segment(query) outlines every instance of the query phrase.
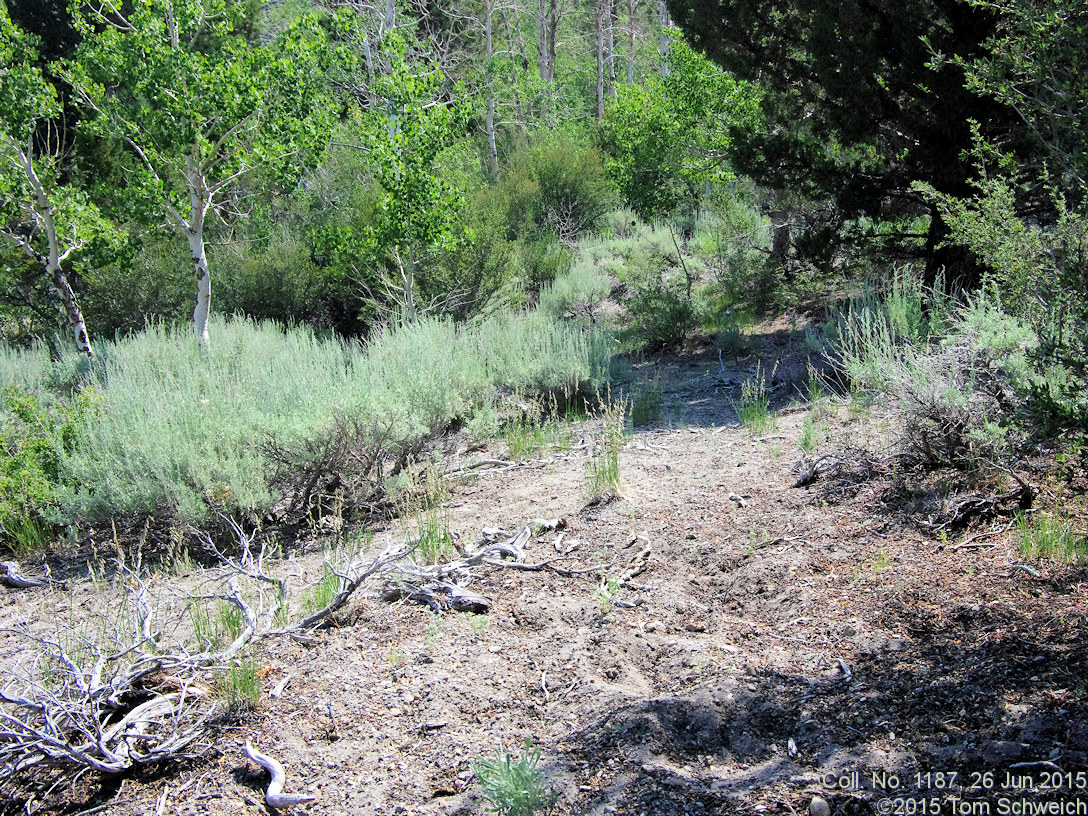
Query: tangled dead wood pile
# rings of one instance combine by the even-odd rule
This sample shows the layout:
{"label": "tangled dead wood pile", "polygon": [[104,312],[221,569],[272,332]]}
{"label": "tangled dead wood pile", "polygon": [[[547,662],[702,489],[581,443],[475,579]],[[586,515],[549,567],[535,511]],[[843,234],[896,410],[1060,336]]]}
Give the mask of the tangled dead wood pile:
{"label": "tangled dead wood pile", "polygon": [[[0,785],[6,785],[37,769],[55,769],[68,773],[117,773],[150,763],[200,755],[223,703],[210,691],[209,674],[227,670],[245,650],[270,638],[296,635],[327,623],[367,584],[380,599],[409,599],[440,610],[486,611],[491,600],[467,588],[482,567],[546,570],[568,575],[601,570],[601,566],[572,571],[559,566],[570,554],[537,563],[525,561],[525,546],[534,536],[563,527],[562,520],[533,519],[513,533],[495,529],[485,530],[480,541],[451,562],[431,565],[418,563],[413,557],[418,541],[374,555],[357,551],[342,565],[324,564],[336,581],[335,592],[326,604],[294,622],[285,623],[287,582],[273,573],[272,549],[267,543],[256,549],[253,534],[230,522],[241,549],[238,556],[226,555],[208,538],[204,539],[221,563],[210,578],[215,588],[208,594],[155,597],[140,566],[119,565],[126,592],[125,613],[101,625],[95,634],[59,625],[45,636],[30,620],[6,630],[23,645],[23,657],[0,690]],[[206,638],[198,651],[163,637],[177,622],[159,621],[167,600],[217,602],[241,618],[237,631],[228,645],[216,649]],[[46,583],[27,580],[14,585],[30,591]],[[16,564],[6,574],[19,575]]]}

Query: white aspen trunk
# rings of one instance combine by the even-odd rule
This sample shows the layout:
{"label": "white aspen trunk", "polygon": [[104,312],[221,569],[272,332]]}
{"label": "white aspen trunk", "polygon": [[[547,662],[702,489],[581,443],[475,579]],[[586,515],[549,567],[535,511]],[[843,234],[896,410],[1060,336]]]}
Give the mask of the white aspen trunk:
{"label": "white aspen trunk", "polygon": [[[31,147],[25,152],[16,148],[19,163],[35,194],[35,210],[42,221],[48,244],[47,257],[36,256],[43,263],[46,273],[50,278],[57,293],[78,350],[90,359],[94,357],[84,319],[74,292],[62,268],[62,257],[51,202],[33,167]],[[35,255],[30,244],[16,239],[31,255]]]}
{"label": "white aspen trunk", "polygon": [[408,261],[407,270],[402,266],[401,270],[404,296],[404,304],[409,322],[413,324],[417,323],[417,312],[414,297],[414,280],[416,268],[416,261],[413,248],[409,247],[408,254]]}
{"label": "white aspen trunk", "polygon": [[594,0],[594,15],[596,55],[596,120],[599,122],[603,120],[604,114],[605,76],[605,18],[607,0]]}
{"label": "white aspen trunk", "polygon": [[394,29],[395,19],[395,9],[394,0],[386,0],[381,33],[383,35]]}
{"label": "white aspen trunk", "polygon": [[616,0],[607,0],[607,23],[606,54],[608,73],[607,79],[609,92],[614,102],[617,97],[615,55],[615,24],[617,20],[618,8]]}
{"label": "white aspen trunk", "polygon": [[658,16],[659,28],[659,33],[660,75],[665,78],[669,73],[669,68],[667,62],[669,50],[669,42],[666,33],[669,26],[669,18],[666,4],[666,0],[659,0]]}
{"label": "white aspen trunk", "polygon": [[50,255],[51,259],[47,270],[51,275],[54,286],[58,294],[78,351],[93,360],[94,356],[82,313],[73,290],[60,264],[53,262],[52,258],[56,254],[51,248]]}
{"label": "white aspen trunk", "polygon": [[488,166],[491,177],[496,178],[499,173],[495,127],[495,111],[496,103],[493,85],[489,84],[485,122],[485,128],[488,145]]}
{"label": "white aspen trunk", "polygon": [[537,23],[538,35],[537,40],[538,72],[541,80],[546,82],[550,81],[548,59],[548,27],[547,0],[538,0],[537,11]]}
{"label": "white aspen trunk", "polygon": [[205,180],[195,160],[191,157],[187,157],[187,176],[191,202],[190,219],[185,229],[197,280],[197,296],[193,314],[194,328],[199,342],[205,346],[208,342],[208,322],[210,313],[211,293],[211,282],[203,235],[204,223],[208,205]]}
{"label": "white aspen trunk", "polygon": [[488,145],[488,164],[491,177],[496,178],[499,172],[495,131],[495,112],[494,67],[492,63],[494,54],[493,43],[493,22],[494,0],[485,0],[485,52],[487,68],[488,94],[485,127]]}
{"label": "white aspen trunk", "polygon": [[632,86],[635,82],[635,42],[636,20],[635,13],[637,0],[627,0],[628,22],[626,63],[627,61],[627,83]]}

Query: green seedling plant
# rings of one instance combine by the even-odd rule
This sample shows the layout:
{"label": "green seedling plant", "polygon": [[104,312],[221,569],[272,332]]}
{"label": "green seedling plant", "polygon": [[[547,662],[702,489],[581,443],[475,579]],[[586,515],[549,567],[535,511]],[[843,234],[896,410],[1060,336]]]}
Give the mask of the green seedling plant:
{"label": "green seedling plant", "polygon": [[497,754],[493,760],[478,760],[471,765],[484,791],[484,796],[492,804],[488,811],[504,816],[530,816],[545,812],[553,806],[559,797],[545,786],[539,766],[540,751],[527,740],[524,754],[515,760],[510,754]]}
{"label": "green seedling plant", "polygon": [[600,609],[602,615],[607,619],[611,618],[620,589],[620,584],[618,578],[614,576],[602,577],[602,581],[595,590],[594,595]]}
{"label": "green seedling plant", "polygon": [[431,613],[429,622],[425,625],[425,642],[427,651],[432,653],[436,651],[441,630],[440,626],[441,618],[437,614]]}
{"label": "green seedling plant", "polygon": [[470,613],[462,613],[469,623],[470,626],[477,636],[482,637],[486,634],[489,619],[486,614],[479,614],[468,612]]}

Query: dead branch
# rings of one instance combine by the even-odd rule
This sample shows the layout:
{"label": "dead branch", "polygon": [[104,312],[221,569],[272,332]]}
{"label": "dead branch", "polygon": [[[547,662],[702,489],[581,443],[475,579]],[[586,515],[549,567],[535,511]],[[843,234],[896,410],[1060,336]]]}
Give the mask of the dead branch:
{"label": "dead branch", "polygon": [[6,561],[8,562],[0,562],[0,583],[14,589],[24,589],[38,587],[49,584],[47,579],[30,578],[23,575],[19,572],[19,565],[14,562]]}
{"label": "dead branch", "polygon": [[[326,564],[339,581],[335,597],[323,608],[287,626],[274,625],[286,599],[286,581],[268,571],[273,550],[267,543],[256,549],[253,535],[229,518],[241,555],[226,555],[205,535],[210,550],[218,555],[222,566],[210,577],[217,587],[198,599],[217,601],[235,609],[241,623],[230,643],[220,649],[206,639],[196,654],[181,644],[165,643],[156,628],[157,601],[139,574],[139,565],[121,565],[128,593],[126,606],[97,638],[64,629],[49,637],[34,633],[28,623],[9,630],[28,644],[33,657],[16,669],[0,691],[0,785],[34,768],[53,768],[67,775],[80,770],[115,774],[148,763],[199,756],[207,747],[203,740],[220,705],[196,682],[201,674],[227,665],[245,650],[270,637],[294,636],[328,622],[369,581],[382,578],[381,598],[404,598],[442,610],[484,612],[492,601],[466,587],[481,567],[551,570],[564,575],[602,569],[568,570],[555,564],[568,556],[538,563],[526,563],[525,547],[534,536],[563,527],[562,519],[533,519],[514,532],[487,529],[478,543],[462,551],[461,558],[445,564],[419,565],[411,557],[418,541],[373,556],[356,553],[343,568]],[[276,762],[254,750],[247,755],[274,775],[265,801],[291,804],[309,800],[282,796],[282,766],[277,777]],[[644,563],[648,545],[633,563]]]}
{"label": "dead branch", "polygon": [[265,793],[265,802],[270,808],[279,809],[303,803],[314,801],[315,797],[306,795],[282,793],[286,778],[285,770],[280,762],[269,756],[261,753],[252,747],[248,740],[244,747],[244,752],[250,760],[269,771],[271,778]]}
{"label": "dead branch", "polygon": [[[230,643],[217,651],[209,641],[199,653],[190,653],[183,645],[162,643],[154,630],[156,607],[150,591],[135,568],[121,564],[128,593],[128,625],[110,624],[98,639],[69,630],[42,637],[25,624],[9,630],[29,645],[35,656],[0,689],[0,785],[33,768],[82,769],[111,774],[149,763],[197,756],[206,748],[201,741],[219,707],[195,681],[202,672],[229,664],[242,651],[267,638],[317,627],[340,609],[370,576],[385,570],[412,550],[387,551],[369,561],[358,554],[341,573],[339,591],[328,605],[288,627],[273,628],[273,621],[286,596],[285,582],[269,573],[266,561],[271,552],[266,543],[255,555],[252,536],[231,520],[231,526],[242,548],[240,557],[228,557],[208,542],[221,561],[219,592],[205,597],[233,606],[240,614],[241,626]],[[249,596],[241,583],[247,581]]]}

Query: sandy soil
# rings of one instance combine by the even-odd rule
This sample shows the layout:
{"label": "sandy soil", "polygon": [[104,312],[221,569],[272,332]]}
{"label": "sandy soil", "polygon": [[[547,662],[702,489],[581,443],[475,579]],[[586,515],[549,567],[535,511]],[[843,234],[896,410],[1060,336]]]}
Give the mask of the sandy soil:
{"label": "sandy soil", "polygon": [[[723,378],[711,350],[647,360],[636,365],[638,376],[661,378],[663,419],[636,432],[620,456],[621,496],[586,505],[584,452],[576,446],[510,469],[455,481],[449,508],[451,530],[471,542],[485,526],[514,530],[531,518],[561,518],[565,526],[532,539],[528,561],[568,555],[564,568],[601,569],[573,575],[485,567],[471,587],[493,601],[487,618],[435,614],[415,604],[362,598],[308,644],[280,638],[261,647],[262,703],[248,719],[222,725],[204,759],[103,782],[86,777],[33,803],[38,812],[160,813],[257,813],[267,776],[240,753],[246,738],[286,765],[288,792],[311,793],[317,801],[292,809],[299,814],[482,814],[488,808],[469,763],[502,752],[521,753],[528,739],[540,747],[544,776],[559,796],[555,814],[637,814],[800,813],[820,794],[836,813],[999,813],[999,799],[1087,803],[1088,709],[1088,571],[1054,563],[1024,563],[1003,517],[935,529],[955,494],[976,489],[956,474],[925,477],[859,469],[797,488],[798,437],[810,409],[795,396],[805,368],[799,342],[768,330],[760,354],[767,367],[778,358],[775,428],[757,436],[739,427],[729,399],[756,365],[756,357],[730,362]],[[895,420],[875,408],[856,414],[839,404],[819,415],[819,454],[858,446],[876,449]],[[79,614],[97,595],[89,580],[78,579],[65,591],[1,592],[4,618]],[[644,570],[602,603],[600,583],[635,564],[648,547]],[[320,546],[295,551],[289,569],[311,578],[321,574]],[[503,457],[503,442],[463,456]],[[897,775],[901,787],[873,784],[881,773]],[[24,810],[14,791],[3,813]],[[290,677],[277,700],[267,693]],[[1024,473],[1041,488],[1046,474]]]}

